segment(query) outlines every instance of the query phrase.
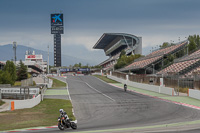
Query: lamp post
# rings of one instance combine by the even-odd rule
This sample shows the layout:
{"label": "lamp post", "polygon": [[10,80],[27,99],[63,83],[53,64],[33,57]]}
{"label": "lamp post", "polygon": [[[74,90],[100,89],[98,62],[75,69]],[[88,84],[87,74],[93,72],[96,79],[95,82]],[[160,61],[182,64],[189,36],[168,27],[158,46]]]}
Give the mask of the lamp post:
{"label": "lamp post", "polygon": [[49,74],[49,44],[48,47],[48,62],[47,66],[48,64],[47,69],[48,69],[47,73]]}
{"label": "lamp post", "polygon": [[17,59],[16,54],[17,42],[14,41],[13,44],[14,56],[15,64],[16,66],[16,61]]}

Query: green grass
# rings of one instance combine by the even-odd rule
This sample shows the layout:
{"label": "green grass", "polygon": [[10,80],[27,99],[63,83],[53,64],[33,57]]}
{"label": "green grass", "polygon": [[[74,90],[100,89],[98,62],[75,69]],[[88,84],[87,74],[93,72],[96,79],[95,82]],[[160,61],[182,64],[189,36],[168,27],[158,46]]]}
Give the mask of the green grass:
{"label": "green grass", "polygon": [[65,87],[64,88],[66,87],[66,83],[59,80],[55,79],[51,77],[48,77],[53,80],[53,83],[52,88],[49,89],[61,88]]}
{"label": "green grass", "polygon": [[47,89],[45,93],[45,95],[69,95],[67,89],[63,90],[54,89],[56,90],[52,89]]}
{"label": "green grass", "polygon": [[118,82],[108,78],[105,76],[97,75],[93,75],[96,77],[108,83],[118,83]]}
{"label": "green grass", "polygon": [[188,93],[188,89],[190,88],[179,88],[179,92],[186,93]]}
{"label": "green grass", "polygon": [[[16,81],[13,86],[21,86],[21,81]],[[33,85],[31,86],[36,86],[35,80],[34,82],[33,80]]]}
{"label": "green grass", "polygon": [[21,81],[16,81],[13,86],[21,86]]}
{"label": "green grass", "polygon": [[5,102],[1,100],[0,101],[0,106],[4,104]]}
{"label": "green grass", "polygon": [[1,112],[0,115],[0,131],[10,130],[17,129],[35,127],[44,126],[48,126],[57,125],[57,119],[59,116],[59,109],[64,109],[67,113],[70,119],[76,120],[72,113],[72,105],[70,101],[69,100],[55,99],[43,99],[45,100],[38,105],[30,109],[23,109],[11,111]]}

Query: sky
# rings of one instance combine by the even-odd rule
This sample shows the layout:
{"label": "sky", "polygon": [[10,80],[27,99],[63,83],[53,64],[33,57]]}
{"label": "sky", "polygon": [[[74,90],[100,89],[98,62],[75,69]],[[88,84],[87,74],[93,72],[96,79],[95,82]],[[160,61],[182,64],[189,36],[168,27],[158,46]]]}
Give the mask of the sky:
{"label": "sky", "polygon": [[[190,35],[199,34],[200,30],[200,7],[199,9],[200,1],[198,0],[0,0],[0,45],[10,44],[14,41],[21,45],[32,47],[42,50],[47,51],[47,44],[53,52],[53,36],[50,32],[50,14],[62,12],[64,15],[64,34],[62,34],[62,53],[71,54],[77,52],[72,47],[80,47],[80,49],[86,50],[93,52],[102,52],[102,61],[106,58],[103,50],[97,50],[91,49],[95,44],[103,33],[125,33],[132,34],[136,36],[142,37],[142,41],[143,49],[160,45],[164,42],[178,42],[179,36],[181,41]],[[85,52],[83,56],[88,56]]]}

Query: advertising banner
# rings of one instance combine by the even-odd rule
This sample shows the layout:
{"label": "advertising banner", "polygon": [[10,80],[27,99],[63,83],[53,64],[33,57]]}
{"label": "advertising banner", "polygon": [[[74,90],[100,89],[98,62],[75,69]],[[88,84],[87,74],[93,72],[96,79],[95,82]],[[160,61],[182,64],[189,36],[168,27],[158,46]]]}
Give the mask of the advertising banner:
{"label": "advertising banner", "polygon": [[63,14],[51,14],[51,26],[63,26]]}

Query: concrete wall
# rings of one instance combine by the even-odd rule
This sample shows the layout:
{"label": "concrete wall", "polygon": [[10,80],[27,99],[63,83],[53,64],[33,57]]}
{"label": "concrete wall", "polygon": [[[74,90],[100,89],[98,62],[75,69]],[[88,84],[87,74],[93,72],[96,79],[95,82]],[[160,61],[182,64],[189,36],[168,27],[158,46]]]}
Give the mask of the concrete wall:
{"label": "concrete wall", "polygon": [[174,88],[172,88],[161,86],[152,85],[140,83],[129,81],[128,79],[126,80],[113,76],[107,75],[107,77],[113,80],[117,81],[121,83],[126,84],[130,86],[146,90],[155,92],[169,95],[176,95],[174,91]]}
{"label": "concrete wall", "polygon": [[11,100],[14,101],[14,108],[17,109],[31,108],[39,104],[41,100],[41,95],[38,95],[38,96],[32,99],[22,100]]}
{"label": "concrete wall", "polygon": [[48,88],[52,88],[53,80],[51,79],[49,79],[49,83],[47,85]]}
{"label": "concrete wall", "polygon": [[92,75],[101,75],[102,77],[102,73],[92,73]]}
{"label": "concrete wall", "polygon": [[188,92],[188,96],[193,98],[198,99],[200,100],[200,90],[189,89]]}

